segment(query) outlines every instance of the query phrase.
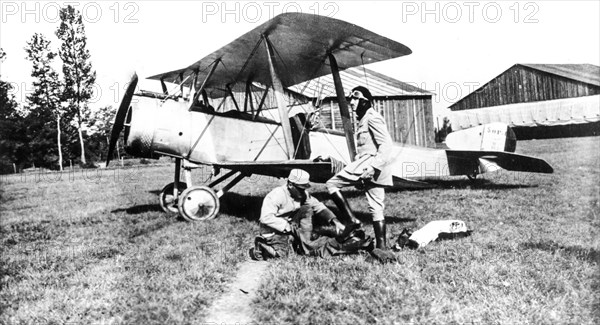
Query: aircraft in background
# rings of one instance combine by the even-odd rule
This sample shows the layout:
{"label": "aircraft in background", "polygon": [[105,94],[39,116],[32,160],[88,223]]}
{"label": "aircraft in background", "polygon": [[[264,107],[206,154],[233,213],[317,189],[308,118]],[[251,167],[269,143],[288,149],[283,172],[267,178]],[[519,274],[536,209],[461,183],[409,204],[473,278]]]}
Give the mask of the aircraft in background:
{"label": "aircraft in background", "polygon": [[[175,157],[174,181],[163,188],[159,197],[161,207],[168,213],[178,213],[187,220],[194,221],[211,219],[217,215],[220,207],[219,198],[245,177],[259,175],[286,177],[291,169],[300,168],[310,173],[312,182],[325,182],[356,156],[352,122],[339,72],[348,68],[400,57],[412,53],[409,48],[395,41],[341,20],[310,14],[289,13],[279,15],[198,61],[185,68],[156,75],[148,79],[160,81],[163,92],[136,91],[138,76],[133,76],[119,107],[111,135],[107,164],[113,155],[120,133],[124,128],[125,148],[129,154],[142,158]],[[393,164],[394,186],[409,188],[431,187],[426,180],[443,176],[465,175],[472,176],[501,168],[514,171],[552,173],[554,169],[543,160],[513,153],[517,143],[510,128],[502,124],[491,124],[449,134],[447,141],[450,151],[397,144],[394,148],[396,159]],[[287,88],[328,74],[332,74],[345,132],[334,131],[316,125],[308,128],[313,104],[300,100],[302,94],[295,93]],[[212,166],[216,177],[222,169],[230,170],[206,185],[193,185],[191,172],[202,164]],[[174,92],[168,92],[167,83],[177,85]],[[229,179],[227,184],[217,190],[217,185]]]}

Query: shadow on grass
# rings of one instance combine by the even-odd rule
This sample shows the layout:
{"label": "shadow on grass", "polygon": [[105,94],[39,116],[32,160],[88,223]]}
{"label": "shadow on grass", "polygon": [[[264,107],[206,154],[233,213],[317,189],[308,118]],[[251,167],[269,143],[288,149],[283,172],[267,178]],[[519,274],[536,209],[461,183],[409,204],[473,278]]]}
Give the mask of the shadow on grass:
{"label": "shadow on grass", "polygon": [[154,204],[146,204],[142,205],[139,205],[127,208],[116,209],[111,211],[111,213],[116,213],[125,212],[128,214],[140,214],[148,212],[163,212],[162,207],[161,209],[160,205]]}
{"label": "shadow on grass", "polygon": [[401,223],[414,222],[418,219],[414,218],[410,218],[394,217],[386,216],[385,219],[386,223],[390,224]]}
{"label": "shadow on grass", "polygon": [[564,246],[552,241],[545,242],[533,242],[523,243],[519,245],[519,248],[524,249],[541,250],[549,252],[554,254],[559,251],[563,251],[569,255],[575,257],[575,258],[584,260],[590,263],[595,263],[600,264],[600,251],[592,248],[584,248],[580,246]]}
{"label": "shadow on grass", "polygon": [[155,190],[151,190],[147,192],[158,196],[159,194],[160,196],[161,190],[159,189]]}
{"label": "shadow on grass", "polygon": [[431,180],[426,182],[434,186],[430,188],[418,189],[387,188],[386,193],[392,193],[404,191],[418,191],[436,189],[472,189],[495,190],[506,190],[524,188],[534,188],[539,186],[535,184],[516,184],[496,183],[492,180],[482,179],[471,180],[467,179],[454,179],[450,180]]}
{"label": "shadow on grass", "polygon": [[[343,189],[342,192],[343,196],[347,198],[347,199],[354,198],[362,198],[366,199],[365,197],[365,193],[362,191],[356,190],[356,189],[352,187],[348,187],[347,189]],[[326,191],[322,191],[324,192],[311,192],[310,194],[318,200],[323,203],[327,204],[328,201],[333,203],[334,202],[330,200],[330,194]]]}
{"label": "shadow on grass", "polygon": [[248,220],[249,221],[255,221],[259,219],[262,205],[264,197],[260,196],[252,196],[242,195],[232,192],[226,192],[220,199],[220,213],[221,213]]}

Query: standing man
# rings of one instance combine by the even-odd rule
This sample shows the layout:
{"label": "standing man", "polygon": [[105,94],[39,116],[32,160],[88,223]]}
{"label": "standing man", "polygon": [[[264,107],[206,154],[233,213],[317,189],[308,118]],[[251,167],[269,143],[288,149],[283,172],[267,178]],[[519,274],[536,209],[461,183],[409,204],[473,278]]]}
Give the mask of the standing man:
{"label": "standing man", "polygon": [[353,89],[350,96],[350,104],[359,119],[359,124],[356,132],[357,144],[357,154],[356,159],[337,174],[327,181],[326,185],[333,201],[339,209],[345,220],[348,229],[359,229],[362,225],[355,217],[347,201],[340,191],[341,188],[348,186],[358,186],[365,189],[370,212],[372,219],[376,242],[376,248],[386,249],[386,226],[384,216],[384,198],[385,194],[384,187],[393,185],[392,174],[389,166],[392,159],[392,140],[383,117],[371,107],[373,100],[371,93],[366,87],[358,86]]}

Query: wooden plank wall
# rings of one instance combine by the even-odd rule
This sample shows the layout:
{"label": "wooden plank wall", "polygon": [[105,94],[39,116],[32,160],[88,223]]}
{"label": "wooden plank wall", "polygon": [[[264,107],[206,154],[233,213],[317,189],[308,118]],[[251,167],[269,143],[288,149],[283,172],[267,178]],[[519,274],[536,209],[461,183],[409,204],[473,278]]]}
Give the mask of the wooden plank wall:
{"label": "wooden plank wall", "polygon": [[[434,136],[434,129],[431,97],[423,97],[420,98],[376,99],[373,106],[385,119],[390,133],[394,141],[399,143],[429,147],[435,147]],[[325,127],[339,130],[343,130],[339,109],[335,100],[330,99],[323,102],[321,114],[321,118]],[[356,124],[356,118],[353,123]],[[335,121],[332,125],[332,120]]]}
{"label": "wooden plank wall", "polygon": [[491,81],[481,89],[469,95],[451,107],[453,111],[461,110],[503,105],[515,103],[539,101],[575,97],[595,95],[600,93],[600,87],[595,86],[536,70],[521,66],[515,66]]}

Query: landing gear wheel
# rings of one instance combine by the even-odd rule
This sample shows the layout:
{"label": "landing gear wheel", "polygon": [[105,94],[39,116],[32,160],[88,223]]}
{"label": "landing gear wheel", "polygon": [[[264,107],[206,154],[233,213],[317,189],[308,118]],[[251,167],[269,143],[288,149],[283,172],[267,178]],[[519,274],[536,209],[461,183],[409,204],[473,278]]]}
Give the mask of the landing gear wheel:
{"label": "landing gear wheel", "polygon": [[178,206],[178,198],[187,187],[187,184],[183,182],[179,182],[178,189],[178,195],[176,198],[173,194],[174,187],[174,183],[170,183],[165,186],[161,191],[159,195],[159,203],[163,211],[170,215],[176,215],[179,213]]}
{"label": "landing gear wheel", "polygon": [[181,216],[189,221],[203,221],[215,218],[219,211],[220,205],[219,199],[215,192],[211,188],[204,186],[194,186],[185,190],[179,197],[178,209]]}
{"label": "landing gear wheel", "polygon": [[476,180],[478,174],[474,173],[474,174],[467,175],[468,179],[473,182]]}

